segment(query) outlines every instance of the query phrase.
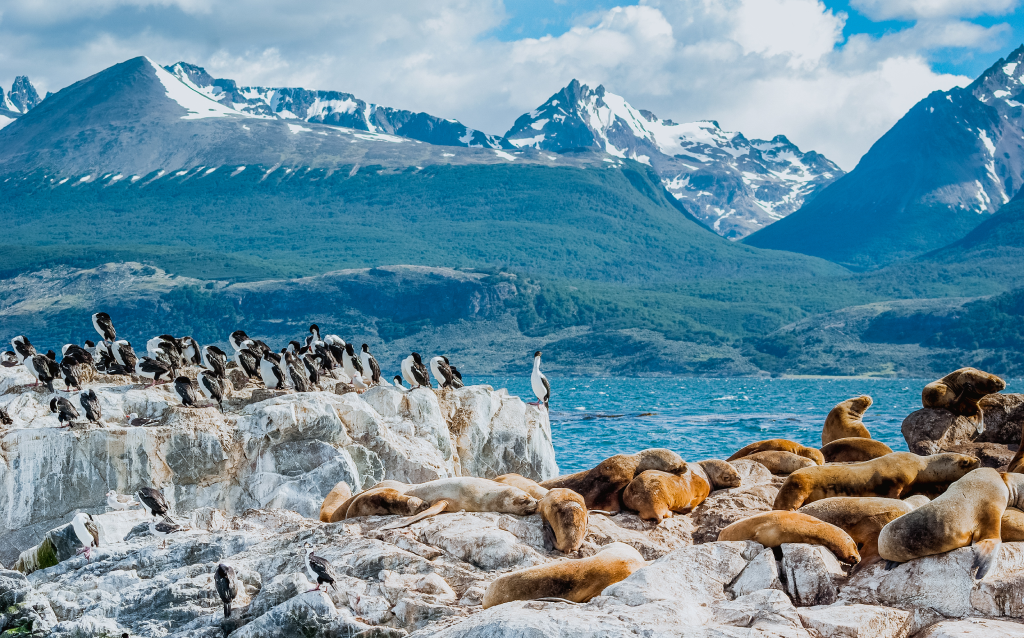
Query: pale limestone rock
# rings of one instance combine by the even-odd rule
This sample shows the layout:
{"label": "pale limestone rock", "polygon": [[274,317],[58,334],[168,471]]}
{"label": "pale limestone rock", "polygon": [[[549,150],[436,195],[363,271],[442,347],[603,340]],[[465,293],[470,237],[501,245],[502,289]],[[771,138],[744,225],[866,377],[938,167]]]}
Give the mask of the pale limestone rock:
{"label": "pale limestone rock", "polygon": [[789,599],[783,592],[773,589],[763,589],[736,597],[733,601],[716,603],[712,608],[713,620],[716,624],[760,630],[773,635],[788,636],[807,636],[797,610]]}
{"label": "pale limestone rock", "polygon": [[748,564],[728,589],[735,597],[743,596],[764,589],[771,589],[784,590],[783,586],[780,580],[778,565],[771,549],[766,548],[756,555]]}
{"label": "pale limestone rock", "polygon": [[594,513],[589,515],[587,542],[597,545],[590,551],[580,550],[587,555],[594,553],[602,546],[615,542],[621,542],[636,548],[646,560],[656,560],[676,549],[691,545],[693,525],[688,517],[678,516],[664,520],[660,524],[644,521],[634,514],[622,512],[613,517]]}
{"label": "pale limestone rock", "polygon": [[799,608],[798,613],[804,627],[813,630],[822,636],[833,638],[907,638],[911,627],[911,613],[892,608],[855,604],[853,605],[834,605]]}
{"label": "pale limestone rock", "polygon": [[[704,543],[716,541],[721,530],[733,523],[757,514],[770,511],[778,492],[778,488],[770,483],[741,484],[741,487],[715,491],[689,515],[695,527],[693,534],[693,543]],[[760,480],[760,475],[752,473],[748,475]],[[744,464],[759,465],[750,462]]]}
{"label": "pale limestone rock", "polygon": [[786,592],[797,606],[831,605],[838,599],[839,583],[845,580],[845,574],[840,563],[830,551],[822,546],[799,543],[785,543],[781,546],[783,554],[781,576]]}
{"label": "pale limestone rock", "polygon": [[914,638],[1019,638],[1024,635],[1024,624],[1009,621],[978,618],[968,618],[963,620],[947,621],[940,622],[929,627],[922,632],[914,636]]}
{"label": "pale limestone rock", "polygon": [[500,570],[527,567],[544,561],[538,551],[522,542],[514,535],[498,527],[499,514],[485,514],[453,513],[440,515],[415,524],[421,542],[439,548],[463,561],[470,563],[484,570]]}

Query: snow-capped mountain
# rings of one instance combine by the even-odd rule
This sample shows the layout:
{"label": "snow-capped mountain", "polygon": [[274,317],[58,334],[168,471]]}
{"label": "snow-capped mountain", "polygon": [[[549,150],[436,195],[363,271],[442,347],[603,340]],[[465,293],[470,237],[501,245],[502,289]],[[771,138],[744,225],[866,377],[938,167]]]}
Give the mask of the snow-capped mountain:
{"label": "snow-capped mountain", "polygon": [[367,103],[351,94],[337,91],[312,90],[301,88],[239,87],[233,79],[213,79],[202,67],[182,62],[164,68],[192,89],[236,111],[260,117],[304,121],[401,136],[438,145],[491,148],[514,148],[500,137],[469,128],[455,120],[447,120],[424,113],[419,113]]}
{"label": "snow-capped mountain", "polygon": [[792,213],[826,186],[843,175],[843,171],[827,158],[813,151],[803,152],[781,135],[769,140],[749,140],[740,133],[726,132],[714,121],[701,121],[682,124],[660,119],[651,112],[634,108],[620,96],[607,92],[603,86],[592,89],[574,80],[537,109],[518,118],[505,137],[513,145],[520,148],[531,147],[551,151],[563,151],[574,148],[590,148],[602,150],[614,156],[633,159],[651,165],[662,179],[664,185],[693,215],[722,236],[737,240]]}
{"label": "snow-capped mountain", "polygon": [[1024,46],[990,67],[970,86],[933,93],[918,103],[872,147],[852,172],[826,189],[800,211],[750,237],[746,242],[756,246],[804,252],[859,268],[870,267],[931,251],[961,238],[1016,195],[1024,182]]}
{"label": "snow-capped mountain", "polygon": [[0,88],[0,129],[38,105],[42,100],[27,76],[17,76],[13,84],[11,91],[5,94],[2,88]]}

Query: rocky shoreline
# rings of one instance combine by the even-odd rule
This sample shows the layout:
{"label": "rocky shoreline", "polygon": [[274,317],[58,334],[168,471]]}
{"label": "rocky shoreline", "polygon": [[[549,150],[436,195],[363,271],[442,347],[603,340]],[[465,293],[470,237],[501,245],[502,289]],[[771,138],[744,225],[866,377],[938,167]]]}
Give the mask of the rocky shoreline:
{"label": "rocky shoreline", "polygon": [[[97,379],[93,384],[108,416],[103,425],[60,429],[22,368],[1,368],[0,402],[16,421],[2,432],[0,561],[11,570],[0,571],[0,628],[9,634],[74,638],[92,636],[372,637],[624,636],[928,638],[1024,636],[1024,543],[1003,543],[997,567],[979,582],[972,579],[970,547],[915,560],[887,572],[879,562],[852,574],[821,546],[793,543],[774,551],[753,542],[718,542],[718,532],[735,521],[770,510],[784,478],[751,461],[734,461],[741,485],[713,492],[696,510],[653,524],[627,512],[612,516],[591,512],[584,545],[572,556],[546,550],[540,516],[460,512],[435,516],[401,529],[382,530],[395,516],[373,516],[323,524],[316,517],[322,499],[338,481],[350,481],[355,491],[385,478],[416,483],[448,476],[494,477],[511,471],[540,481],[558,474],[545,412],[487,386],[438,391],[376,387],[362,394],[328,392],[268,395],[262,390],[236,390],[223,415],[215,408],[183,409],[165,387],[146,389],[125,379]],[[635,548],[649,563],[586,604],[534,601],[507,603],[483,610],[485,588],[499,576],[525,567],[596,555],[617,542]],[[128,494],[143,484],[162,485],[175,517],[189,529],[161,540],[151,535],[141,510],[104,512],[104,495],[109,488]],[[308,540],[341,576],[336,589],[314,592],[303,566],[303,546]],[[66,524],[76,510],[94,513],[102,542],[89,559],[75,553],[79,543]],[[225,619],[212,574],[223,560],[231,562],[243,586],[230,619]],[[152,427],[130,427],[121,418],[127,411],[157,419]]]}

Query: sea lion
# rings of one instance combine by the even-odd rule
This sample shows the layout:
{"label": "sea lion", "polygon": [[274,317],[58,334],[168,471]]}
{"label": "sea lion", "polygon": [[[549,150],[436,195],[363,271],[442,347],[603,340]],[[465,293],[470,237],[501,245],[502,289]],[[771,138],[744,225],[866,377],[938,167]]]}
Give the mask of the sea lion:
{"label": "sea lion", "polygon": [[509,473],[497,477],[493,479],[495,482],[513,486],[518,488],[529,494],[536,499],[540,500],[547,494],[548,489],[541,487],[538,483],[519,474],[513,473]]}
{"label": "sea lion", "polygon": [[829,413],[826,418],[821,437],[822,447],[836,440],[846,438],[871,438],[870,433],[861,420],[865,412],[873,403],[872,398],[866,394],[855,398],[848,399],[836,405]]}
{"label": "sea lion", "polygon": [[816,467],[817,465],[812,459],[794,454],[790,452],[776,450],[759,452],[743,457],[743,460],[758,462],[764,466],[774,475],[787,475],[799,469],[807,467]]}
{"label": "sea lion", "polygon": [[419,498],[431,506],[409,518],[383,526],[382,530],[402,528],[445,511],[492,512],[522,515],[534,514],[538,506],[537,500],[519,488],[485,479],[472,477],[455,477],[435,480],[420,484],[403,486],[401,490],[406,496]]}
{"label": "sea lion", "polygon": [[819,450],[811,447],[804,446],[796,442],[784,439],[772,439],[749,444],[729,457],[728,461],[738,460],[746,457],[752,454],[767,451],[783,451],[788,452],[811,459],[818,465],[823,465],[825,461]]}
{"label": "sea lion", "polygon": [[491,583],[486,590],[482,605],[485,609],[511,601],[555,598],[581,603],[589,601],[611,585],[621,581],[646,564],[641,554],[634,548],[618,541],[608,545],[595,555],[581,559],[572,559],[539,565],[503,575]]}
{"label": "sea lion", "polygon": [[342,481],[335,485],[325,498],[320,509],[319,520],[322,522],[331,522],[331,518],[334,512],[343,504],[347,504],[347,502],[352,496],[351,489],[346,482]]}
{"label": "sea lion", "polygon": [[555,488],[548,491],[538,502],[537,510],[542,519],[544,542],[547,549],[556,549],[564,553],[576,552],[582,544],[587,533],[589,518],[585,502],[582,496],[571,490],[563,488]]}
{"label": "sea lion", "polygon": [[[363,496],[367,496],[374,490],[389,488],[394,489],[401,493],[406,485],[396,481],[388,480],[380,482],[369,488],[361,492],[351,496],[335,508],[326,522],[338,522],[347,518],[347,514],[353,502]],[[394,505],[395,513],[403,514],[408,510],[416,508],[408,508],[406,499],[394,499]],[[339,489],[337,484],[334,489]]]}
{"label": "sea lion", "polygon": [[878,537],[881,530],[886,524],[928,502],[927,497],[916,496],[905,500],[874,497],[834,497],[822,499],[801,507],[798,511],[835,526],[843,530],[857,543],[861,557],[860,570],[878,560]]}
{"label": "sea lion", "polygon": [[726,462],[717,460],[709,460],[689,464],[688,471],[680,475],[676,475],[654,470],[645,471],[631,481],[624,491],[622,499],[626,507],[637,512],[642,519],[659,522],[666,518],[672,517],[673,513],[687,513],[704,501],[713,489],[736,487],[740,484],[740,477],[734,468]]}
{"label": "sea lion", "polygon": [[974,566],[978,568],[974,579],[981,580],[995,565],[1001,540],[1001,520],[1008,505],[1019,507],[1024,496],[1024,475],[1010,473],[1002,474],[991,468],[978,468],[953,483],[946,492],[929,503],[887,524],[881,531],[878,541],[878,554],[887,561],[887,569],[893,568],[896,564],[973,545],[975,549]]}
{"label": "sea lion", "polygon": [[862,462],[893,453],[893,450],[883,443],[869,438],[853,437],[835,439],[825,445],[820,449],[827,463]]}
{"label": "sea lion", "polygon": [[407,495],[394,488],[376,486],[359,494],[350,501],[344,513],[338,520],[368,516],[399,515],[407,516],[419,513],[427,509],[429,504],[421,499]]}
{"label": "sea lion", "polygon": [[678,454],[666,449],[649,449],[630,455],[617,455],[606,459],[590,470],[540,482],[541,488],[552,489],[557,487],[570,489],[583,496],[588,508],[617,513],[621,508],[621,493],[633,478],[647,470],[658,470],[679,475],[687,470],[687,465]]}
{"label": "sea lion", "polygon": [[800,512],[784,512],[774,511],[755,515],[729,525],[720,532],[718,541],[754,541],[766,547],[778,547],[785,543],[804,543],[824,546],[832,552],[839,561],[855,565],[861,561],[855,541],[841,528]]}
{"label": "sea lion", "polygon": [[983,415],[978,403],[984,396],[1002,391],[1006,386],[1005,381],[996,376],[971,367],[965,367],[948,374],[941,379],[927,384],[922,392],[922,404],[924,408],[946,409],[954,414],[969,417],[978,417]]}
{"label": "sea lion", "polygon": [[1004,512],[1001,518],[1000,533],[1003,542],[1015,542],[1024,541],[1024,511],[1015,507],[1007,507]]}
{"label": "sea lion", "polygon": [[941,492],[950,484],[981,465],[975,457],[954,453],[944,453],[927,456],[920,456],[907,452],[897,452],[868,461],[841,465],[829,465],[804,468],[792,473],[783,484],[774,502],[773,509],[794,511],[806,504],[825,498],[839,496],[870,496],[898,498],[920,492]]}

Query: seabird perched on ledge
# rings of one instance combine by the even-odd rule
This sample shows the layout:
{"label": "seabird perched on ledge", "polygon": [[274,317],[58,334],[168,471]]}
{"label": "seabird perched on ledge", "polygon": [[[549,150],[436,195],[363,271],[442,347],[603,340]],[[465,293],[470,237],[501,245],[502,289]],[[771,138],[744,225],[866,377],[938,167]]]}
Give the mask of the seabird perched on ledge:
{"label": "seabird perched on ledge", "polygon": [[130,374],[135,370],[138,359],[130,343],[126,340],[118,340],[110,347],[111,353],[115,361],[126,371],[125,374]]}
{"label": "seabird perched on ledge", "polygon": [[461,374],[455,366],[449,365],[453,375],[452,386],[455,388],[460,388],[464,387],[464,383]]}
{"label": "seabird perched on ledge", "polygon": [[176,372],[174,368],[171,364],[164,361],[147,357],[144,357],[136,363],[135,372],[139,376],[152,379],[151,387],[155,386],[158,382],[167,383],[175,376]]}
{"label": "seabird perched on ledge", "polygon": [[282,389],[285,385],[285,377],[278,358],[279,356],[272,352],[268,352],[263,355],[259,365],[259,373],[267,389]]}
{"label": "seabird perched on ledge", "polygon": [[164,518],[170,521],[167,515],[168,511],[168,504],[161,490],[149,486],[138,489],[136,496],[143,507],[151,517],[160,518]]}
{"label": "seabird perched on ledge", "polygon": [[12,351],[4,351],[0,357],[0,364],[4,367],[14,367],[20,364],[16,353]]}
{"label": "seabird perched on ledge", "polygon": [[178,376],[174,382],[174,386],[177,393],[181,399],[183,406],[188,407],[197,407],[199,399],[197,390],[191,378],[184,376]]}
{"label": "seabird perched on ledge", "polygon": [[359,358],[355,355],[353,347],[351,343],[346,343],[344,347],[345,353],[342,362],[343,370],[346,376],[353,380],[356,375],[363,375],[363,368]]}
{"label": "seabird perched on ledge", "polygon": [[202,358],[200,348],[198,344],[192,336],[185,336],[178,340],[183,355],[187,364],[194,366],[198,366],[202,365]]}
{"label": "seabird perched on ledge", "polygon": [[156,419],[144,417],[140,417],[137,413],[131,413],[126,416],[126,421],[128,425],[135,427],[143,427],[157,424],[159,421]]}
{"label": "seabird perched on ledge", "polygon": [[241,588],[234,571],[230,565],[220,562],[214,575],[214,582],[218,593],[224,605],[224,615],[226,619],[231,616],[231,605]]}
{"label": "seabird perched on ledge", "polygon": [[534,364],[531,376],[531,385],[534,392],[538,399],[537,406],[542,402],[547,410],[549,408],[550,390],[550,385],[547,379],[540,369],[542,351],[536,351],[534,357]]}
{"label": "seabird perched on ledge", "polygon": [[246,333],[242,330],[236,330],[229,335],[229,342],[233,349],[237,351],[243,348],[246,341],[250,341],[250,339]]}
{"label": "seabird perched on ledge", "polygon": [[67,398],[63,397],[55,397],[50,400],[49,406],[52,413],[56,413],[61,427],[68,427],[73,424],[75,420],[80,416],[78,412]]}
{"label": "seabird perched on ledge", "polygon": [[215,345],[207,345],[202,350],[202,355],[203,365],[215,375],[220,378],[226,378],[227,360],[227,356],[225,352]]}
{"label": "seabird perched on ledge", "polygon": [[58,364],[47,356],[37,354],[23,360],[25,367],[36,380],[36,387],[41,383],[45,384],[51,393],[55,392],[53,385],[53,381],[60,377],[61,370]]}
{"label": "seabird perched on ledge", "polygon": [[430,361],[430,368],[431,372],[441,388],[450,387],[452,382],[453,376],[446,358],[441,356],[435,356]]}
{"label": "seabird perched on ledge", "polygon": [[248,348],[242,348],[235,351],[235,360],[238,365],[246,374],[251,379],[257,379],[261,378],[260,363],[261,356],[254,351]]}
{"label": "seabird perched on ledge", "polygon": [[369,351],[368,344],[363,343],[361,347],[361,352],[360,357],[363,369],[371,384],[379,384],[381,381],[381,374],[379,365],[377,361]]}
{"label": "seabird perched on ledge", "polygon": [[111,490],[106,493],[106,502],[108,507],[114,510],[127,510],[140,504],[138,501],[127,495],[119,495],[115,490]]}
{"label": "seabird perched on ledge", "polygon": [[403,361],[401,366],[403,375],[405,379],[413,389],[419,386],[433,387],[432,386],[426,366],[422,362],[420,353],[414,352]]}
{"label": "seabird perched on ledge", "polygon": [[109,314],[103,312],[99,312],[92,315],[92,322],[95,329],[104,341],[112,344],[116,339],[116,333]]}
{"label": "seabird perched on ledge", "polygon": [[282,367],[296,392],[309,392],[314,390],[307,376],[305,364],[295,356],[296,355],[286,349],[282,350]]}
{"label": "seabird perched on ledge", "polygon": [[324,343],[323,339],[321,339],[320,330],[318,324],[311,324],[309,328],[309,332],[312,339],[311,343],[309,344],[311,349],[315,348],[316,345],[320,345]]}
{"label": "seabird perched on ledge", "polygon": [[80,554],[84,553],[87,561],[91,559],[91,551],[93,547],[99,548],[99,537],[98,528],[91,514],[79,512],[73,518],[71,522],[72,527],[83,547],[75,553]]}
{"label": "seabird perched on ledge", "polygon": [[5,408],[0,407],[0,425],[6,426],[13,425],[13,420]]}
{"label": "seabird perched on ledge", "polygon": [[25,359],[37,355],[36,351],[34,347],[29,341],[27,337],[22,334],[11,339],[11,344],[19,363],[24,363]]}
{"label": "seabird perched on ledge", "polygon": [[215,400],[223,413],[224,388],[221,379],[214,373],[208,370],[202,370],[197,379],[200,392],[208,399]]}
{"label": "seabird perched on ledge", "polygon": [[99,424],[102,418],[102,410],[95,390],[91,389],[79,394],[79,401],[89,422]]}
{"label": "seabird perched on ledge", "polygon": [[336,584],[337,576],[331,564],[325,559],[314,554],[314,549],[312,543],[306,542],[305,564],[310,580],[316,583],[316,587],[310,591],[319,591],[322,585],[327,584],[337,590]]}

